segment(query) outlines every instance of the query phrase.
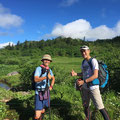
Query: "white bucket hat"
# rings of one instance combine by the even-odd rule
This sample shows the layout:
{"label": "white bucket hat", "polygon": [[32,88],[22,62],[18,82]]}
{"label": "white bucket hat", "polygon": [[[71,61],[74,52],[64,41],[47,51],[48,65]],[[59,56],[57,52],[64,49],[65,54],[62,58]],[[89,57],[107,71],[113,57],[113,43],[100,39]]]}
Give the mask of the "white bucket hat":
{"label": "white bucket hat", "polygon": [[42,58],[41,61],[46,60],[48,60],[52,62],[51,56],[49,54],[45,54]]}

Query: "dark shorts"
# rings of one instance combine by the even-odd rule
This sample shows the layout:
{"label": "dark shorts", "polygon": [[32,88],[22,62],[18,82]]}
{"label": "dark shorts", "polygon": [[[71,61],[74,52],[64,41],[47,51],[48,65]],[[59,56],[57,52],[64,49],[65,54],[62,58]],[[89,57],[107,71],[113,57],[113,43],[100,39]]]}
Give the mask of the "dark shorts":
{"label": "dark shorts", "polygon": [[36,93],[35,98],[35,110],[41,110],[46,107],[49,107],[50,103],[50,96],[49,99],[44,100],[40,100],[39,94],[38,96]]}

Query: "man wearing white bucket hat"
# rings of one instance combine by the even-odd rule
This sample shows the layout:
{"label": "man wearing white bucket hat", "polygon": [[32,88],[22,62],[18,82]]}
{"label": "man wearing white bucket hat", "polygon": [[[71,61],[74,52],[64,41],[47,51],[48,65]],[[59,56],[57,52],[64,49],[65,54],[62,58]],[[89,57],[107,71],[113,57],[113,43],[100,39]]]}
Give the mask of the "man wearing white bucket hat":
{"label": "man wearing white bucket hat", "polygon": [[[35,120],[42,120],[42,117],[45,111],[45,108],[48,107],[50,108],[50,94],[49,90],[52,90],[53,89],[54,81],[55,83],[55,78],[52,71],[49,67],[49,66],[52,61],[52,59],[50,55],[48,54],[46,54],[42,57],[41,62],[42,60],[42,65],[41,65],[37,67],[34,75],[35,87]],[[50,82],[51,79],[51,84]]]}

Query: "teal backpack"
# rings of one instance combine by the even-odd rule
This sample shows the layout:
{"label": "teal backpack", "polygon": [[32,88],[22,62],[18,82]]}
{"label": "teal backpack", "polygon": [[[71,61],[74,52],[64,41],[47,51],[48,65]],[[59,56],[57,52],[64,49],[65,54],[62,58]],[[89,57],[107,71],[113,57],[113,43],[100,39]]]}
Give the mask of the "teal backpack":
{"label": "teal backpack", "polygon": [[[98,78],[93,80],[90,84],[91,85],[98,85],[102,88],[103,88],[107,85],[109,78],[109,74],[107,66],[104,62],[97,60],[98,61],[99,69],[98,74]],[[88,63],[90,66],[91,70],[93,70],[92,59],[94,58],[90,58],[90,61],[89,59]],[[83,66],[83,64],[85,60],[83,60],[82,64]]]}

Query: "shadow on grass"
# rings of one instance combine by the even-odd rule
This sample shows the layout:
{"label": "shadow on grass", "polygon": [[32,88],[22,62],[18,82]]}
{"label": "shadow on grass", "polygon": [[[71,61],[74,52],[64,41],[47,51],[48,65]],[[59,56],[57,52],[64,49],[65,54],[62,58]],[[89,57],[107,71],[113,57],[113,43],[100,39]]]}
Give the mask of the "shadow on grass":
{"label": "shadow on grass", "polygon": [[51,112],[56,115],[59,116],[61,116],[59,117],[63,119],[61,120],[83,120],[82,116],[79,114],[70,115],[72,114],[72,111],[74,111],[74,107],[70,104],[72,103],[66,102],[66,101],[59,98],[54,98],[56,99],[51,100]]}
{"label": "shadow on grass", "polygon": [[[7,105],[9,105],[9,109],[11,110],[15,110],[18,114],[19,115],[19,119],[17,120],[32,120],[34,116],[34,110],[32,106],[31,107],[31,102],[29,101],[33,100],[33,97],[31,97],[31,99],[30,97],[28,101],[28,99],[26,100],[13,99],[8,102],[7,101]],[[8,117],[10,117],[9,115]]]}
{"label": "shadow on grass", "polygon": [[[72,105],[71,104],[71,103],[66,101],[59,98],[54,98],[56,99],[51,100],[51,120],[55,120],[54,117],[55,116],[56,116],[63,120],[83,120],[81,113],[80,115],[79,113],[76,109],[75,112],[76,110],[75,114],[73,114],[74,112],[75,107]],[[31,104],[32,102],[32,104],[35,103],[31,100],[33,100],[33,97],[31,97],[31,99],[30,97],[28,101],[28,99],[26,100],[13,99],[8,102],[7,101],[7,105],[9,105],[9,109],[11,110],[15,110],[18,114],[19,115],[19,119],[16,120],[33,120],[34,116],[34,110]],[[48,113],[47,113],[48,115],[50,114]]]}

